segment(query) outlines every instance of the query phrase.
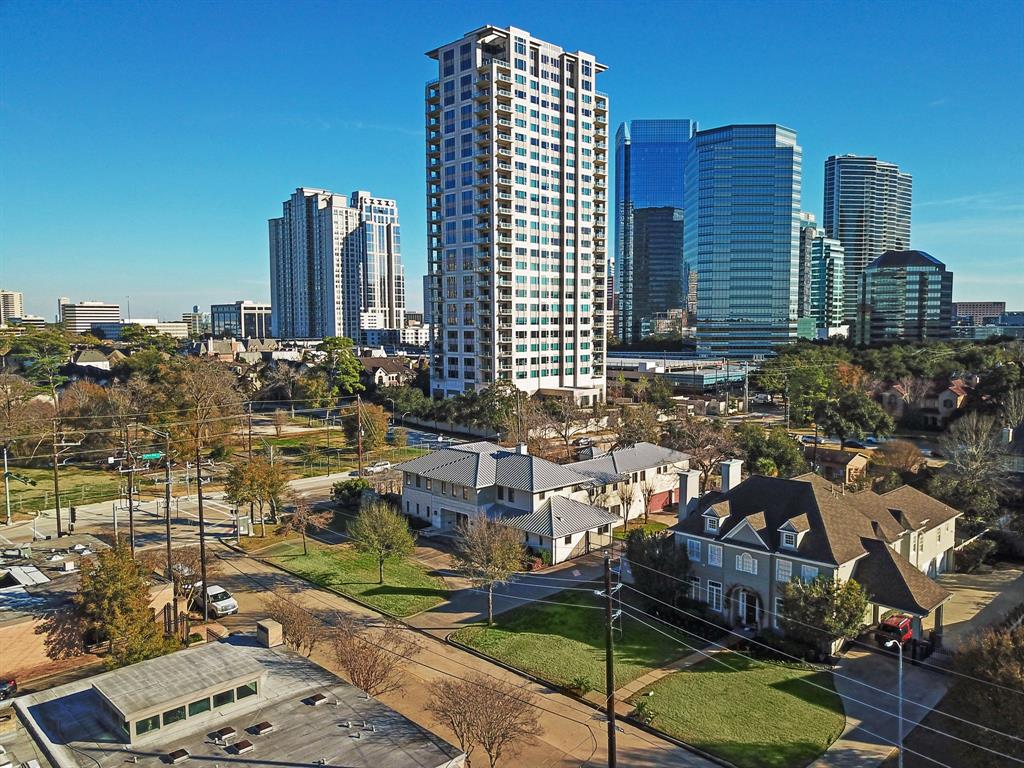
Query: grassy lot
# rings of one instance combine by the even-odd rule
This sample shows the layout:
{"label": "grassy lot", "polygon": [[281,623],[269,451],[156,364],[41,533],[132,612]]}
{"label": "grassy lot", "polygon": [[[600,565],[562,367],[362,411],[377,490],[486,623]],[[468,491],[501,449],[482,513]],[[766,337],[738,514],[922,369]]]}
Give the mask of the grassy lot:
{"label": "grassy lot", "polygon": [[399,616],[408,616],[435,606],[447,599],[447,591],[442,580],[431,575],[419,564],[411,561],[385,564],[385,584],[378,584],[378,570],[376,560],[370,556],[357,552],[348,545],[325,545],[309,541],[309,555],[303,555],[301,541],[297,539],[278,544],[263,554],[271,560],[314,583],[357,598],[383,611]]}
{"label": "grassy lot", "polygon": [[659,522],[650,522],[646,524],[631,523],[627,529],[621,526],[617,528],[613,529],[612,535],[615,540],[624,541],[633,530],[642,530],[648,533],[652,533],[662,531],[668,528],[666,524]]}
{"label": "grassy lot", "polygon": [[[70,505],[81,505],[117,498],[121,477],[119,473],[67,466],[60,469],[60,481],[62,508],[66,509]],[[29,468],[11,467],[12,473],[37,481],[35,486],[28,486],[14,480],[10,481],[11,508],[14,513],[32,513],[45,509],[51,509],[55,506],[53,490],[53,473],[51,468]]]}
{"label": "grassy lot", "polygon": [[[834,692],[829,674],[796,666],[753,661],[732,652],[714,657],[735,669],[730,669],[712,658],[661,679],[651,686],[650,706],[655,715],[651,725],[668,734],[723,758],[742,768],[800,768],[820,755],[842,732],[845,722],[841,701]],[[648,698],[646,689],[632,701]],[[823,690],[801,681],[810,681],[828,689]]]}
{"label": "grassy lot", "polygon": [[[597,597],[587,592],[559,593],[545,599],[563,604],[537,603],[523,606],[496,616],[496,627],[476,626],[462,629],[453,634],[454,639],[513,666],[557,684],[573,687],[577,678],[587,678],[592,688],[603,689],[605,676],[604,611],[590,608],[601,605]],[[693,649],[682,640],[676,642],[631,619],[623,618],[622,632],[615,635],[616,688],[670,661],[685,655]]]}

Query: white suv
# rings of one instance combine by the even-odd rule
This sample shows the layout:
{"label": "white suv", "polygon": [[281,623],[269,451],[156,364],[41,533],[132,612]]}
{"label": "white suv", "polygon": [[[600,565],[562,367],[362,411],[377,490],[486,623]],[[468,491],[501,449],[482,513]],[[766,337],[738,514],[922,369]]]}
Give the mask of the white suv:
{"label": "white suv", "polygon": [[209,609],[209,614],[218,618],[237,613],[239,609],[237,602],[230,594],[227,590],[216,585],[211,585],[201,592],[199,598],[200,606],[204,600],[208,603]]}

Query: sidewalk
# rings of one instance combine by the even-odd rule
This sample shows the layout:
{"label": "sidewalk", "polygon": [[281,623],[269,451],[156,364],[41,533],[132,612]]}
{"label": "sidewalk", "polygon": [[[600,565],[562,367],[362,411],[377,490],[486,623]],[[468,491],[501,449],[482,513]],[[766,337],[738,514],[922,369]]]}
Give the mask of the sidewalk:
{"label": "sidewalk", "polygon": [[[674,673],[690,667],[717,653],[723,652],[744,639],[734,635],[730,635],[718,642],[727,648],[718,648],[709,650],[697,651],[647,673],[616,690],[615,694],[617,701],[624,702],[644,689],[652,685],[657,681]],[[629,707],[630,712],[633,707]]]}

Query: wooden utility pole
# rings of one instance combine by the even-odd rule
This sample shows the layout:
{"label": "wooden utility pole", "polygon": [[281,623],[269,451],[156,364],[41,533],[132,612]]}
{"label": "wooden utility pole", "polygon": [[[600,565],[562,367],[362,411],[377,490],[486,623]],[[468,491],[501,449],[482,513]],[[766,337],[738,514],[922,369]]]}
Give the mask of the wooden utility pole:
{"label": "wooden utility pole", "polygon": [[129,425],[125,425],[125,445],[126,459],[128,466],[127,474],[128,482],[128,501],[129,523],[129,541],[131,554],[134,560],[135,554],[134,504],[133,496],[134,476],[134,458],[132,452],[131,433]]}
{"label": "wooden utility pole", "polygon": [[[247,414],[248,428],[247,457],[250,464],[252,460],[252,401],[248,401],[248,416]],[[254,503],[251,499],[249,514],[249,536],[253,535],[252,531],[254,515]],[[238,512],[236,507],[236,525]]]}
{"label": "wooden utility pole", "polygon": [[53,434],[52,447],[53,481],[55,500],[56,530],[56,535],[58,539],[63,535],[62,529],[59,478],[58,455],[57,451],[58,431],[58,421],[55,417],[52,421],[52,430]]}
{"label": "wooden utility pole", "polygon": [[207,566],[205,544],[205,522],[202,490],[203,486],[201,464],[201,440],[198,425],[197,428],[195,449],[196,471],[196,480],[198,507],[199,530],[202,590],[203,616],[204,624],[208,623],[209,615],[207,592],[209,585],[207,579]]}
{"label": "wooden utility pole", "polygon": [[363,458],[362,435],[363,434],[361,408],[361,396],[357,395],[357,408],[356,412],[357,418],[357,444],[358,466],[358,474],[361,478],[363,474]]}
{"label": "wooden utility pole", "polygon": [[611,575],[611,562],[610,555],[606,554],[604,560],[604,571],[606,610],[606,679],[607,701],[607,740],[608,762],[609,768],[616,768],[616,733],[614,659],[613,630],[614,615],[613,610],[613,597]]}

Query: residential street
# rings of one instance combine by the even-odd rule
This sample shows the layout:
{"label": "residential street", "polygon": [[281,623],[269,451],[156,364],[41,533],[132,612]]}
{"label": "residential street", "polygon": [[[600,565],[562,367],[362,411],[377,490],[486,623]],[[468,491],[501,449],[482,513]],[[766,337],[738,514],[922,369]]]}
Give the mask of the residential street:
{"label": "residential street", "polygon": [[[541,699],[543,733],[519,755],[503,761],[503,765],[536,767],[559,766],[566,768],[606,765],[606,727],[602,716],[590,707],[538,685],[526,682],[512,673],[428,635],[406,629],[413,634],[422,652],[408,668],[409,684],[403,692],[382,697],[382,701],[407,717],[447,737],[452,737],[433,722],[426,710],[426,683],[443,676],[463,676],[474,671],[520,683]],[[240,613],[224,619],[222,623],[230,629],[252,631],[255,621],[261,618],[260,604],[267,594],[276,593],[298,601],[309,609],[322,612],[328,621],[330,613],[339,612],[366,617],[377,615],[336,594],[312,587],[306,582],[255,559],[241,555],[225,547],[217,546],[213,548],[221,562],[218,582],[234,593],[240,604]],[[623,723],[618,736],[618,759],[622,766],[696,766],[710,768],[716,764]],[[465,610],[437,614],[430,612],[421,615],[420,623],[430,626],[430,635],[446,634],[443,623],[458,624],[476,619],[470,613],[478,609],[466,598]],[[336,667],[327,656],[328,649],[320,648],[313,654],[315,660],[337,672]],[[500,604],[504,610],[519,601],[504,597]]]}

